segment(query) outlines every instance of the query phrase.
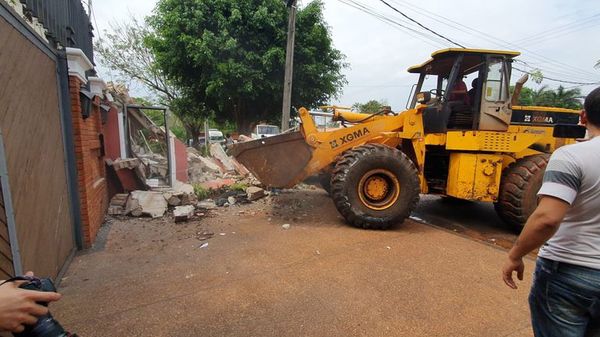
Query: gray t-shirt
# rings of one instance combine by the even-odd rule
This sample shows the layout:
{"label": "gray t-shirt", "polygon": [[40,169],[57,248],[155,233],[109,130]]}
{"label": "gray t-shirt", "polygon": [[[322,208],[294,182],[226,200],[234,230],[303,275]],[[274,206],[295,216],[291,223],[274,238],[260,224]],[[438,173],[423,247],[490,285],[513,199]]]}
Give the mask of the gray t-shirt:
{"label": "gray t-shirt", "polygon": [[561,147],[553,153],[546,169],[542,186],[538,194],[555,197],[568,202],[571,206],[557,232],[547,243],[540,248],[538,256],[557,261],[564,262],[596,269],[600,269],[600,137],[596,137],[588,141]]}

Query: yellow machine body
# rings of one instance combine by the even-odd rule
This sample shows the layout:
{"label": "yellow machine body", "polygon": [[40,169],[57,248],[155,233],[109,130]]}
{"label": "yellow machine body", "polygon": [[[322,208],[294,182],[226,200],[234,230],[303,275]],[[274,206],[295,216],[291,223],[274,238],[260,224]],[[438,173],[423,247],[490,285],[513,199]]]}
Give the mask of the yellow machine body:
{"label": "yellow machine body", "polygon": [[[232,150],[233,155],[266,185],[276,187],[291,187],[308,177],[323,172],[331,172],[332,167],[344,152],[365,144],[376,143],[399,149],[410,158],[418,171],[421,193],[430,193],[430,186],[426,172],[428,154],[431,149],[442,153],[449,158],[446,181],[443,191],[438,186],[433,193],[440,193],[463,199],[493,202],[497,200],[503,170],[512,163],[522,158],[543,153],[550,153],[560,146],[575,142],[574,138],[557,138],[553,136],[553,113],[568,114],[576,119],[578,111],[540,107],[519,107],[511,105],[507,96],[504,101],[493,102],[487,99],[490,91],[503,89],[481,89],[481,116],[474,119],[474,127],[461,129],[449,129],[442,132],[427,132],[424,117],[431,105],[414,103],[414,107],[397,114],[387,112],[373,115],[354,112],[349,109],[332,106],[323,108],[332,113],[333,119],[347,122],[346,127],[324,132],[319,131],[309,111],[303,107],[299,111],[301,125],[296,133],[291,133],[235,145]],[[489,60],[489,54],[508,65],[511,58],[517,56],[517,52],[478,50],[458,50],[450,49],[432,54],[432,59],[421,65],[410,68],[408,72],[420,72],[423,79],[428,74],[440,75],[450,71],[450,77],[458,78],[453,72],[463,69],[448,61],[465,54],[462,67],[479,67],[479,60]],[[523,118],[523,123],[512,124],[510,114],[517,109]],[[379,180],[373,180],[365,191],[377,195]],[[509,71],[505,69],[505,75],[509,75]],[[509,84],[504,83],[506,90]],[[508,116],[503,115],[507,110]]]}

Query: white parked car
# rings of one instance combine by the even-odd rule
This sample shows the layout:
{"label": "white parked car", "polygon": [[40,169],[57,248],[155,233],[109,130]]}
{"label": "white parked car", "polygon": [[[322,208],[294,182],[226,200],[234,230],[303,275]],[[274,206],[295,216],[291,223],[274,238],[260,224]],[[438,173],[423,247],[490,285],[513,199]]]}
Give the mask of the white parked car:
{"label": "white parked car", "polygon": [[255,132],[251,134],[252,139],[257,139],[274,136],[280,133],[280,130],[278,126],[272,125],[268,125],[260,124],[262,125],[257,125],[255,129]]}

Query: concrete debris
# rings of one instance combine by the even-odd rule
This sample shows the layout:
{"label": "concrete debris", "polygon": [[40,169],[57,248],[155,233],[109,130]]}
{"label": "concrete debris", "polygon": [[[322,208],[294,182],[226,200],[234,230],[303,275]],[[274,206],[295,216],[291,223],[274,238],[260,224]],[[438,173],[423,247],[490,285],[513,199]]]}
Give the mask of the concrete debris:
{"label": "concrete debris", "polygon": [[217,206],[214,201],[210,199],[206,199],[197,203],[196,207],[200,209],[212,210],[213,209],[217,208]]}
{"label": "concrete debris", "polygon": [[227,203],[228,201],[229,205],[233,205],[236,204],[237,201],[235,197],[231,196],[227,198]]}
{"label": "concrete debris", "polygon": [[133,169],[139,166],[141,163],[140,159],[136,158],[131,158],[123,159],[119,158],[113,161],[112,160],[112,165],[115,170],[128,169]]}
{"label": "concrete debris", "polygon": [[192,185],[190,184],[184,183],[177,180],[176,180],[173,185],[173,189],[177,195],[182,194],[192,194],[194,193],[194,189]]}
{"label": "concrete debris", "polygon": [[188,148],[188,161],[198,165],[201,166],[203,171],[215,173],[221,173],[221,171],[219,167],[211,158],[207,158],[202,156],[198,153],[191,152],[191,150],[193,150],[197,152],[194,148]]}
{"label": "concrete debris", "polygon": [[235,166],[233,163],[231,158],[226,154],[221,145],[217,143],[212,143],[214,144],[211,144],[209,149],[212,157],[217,160],[223,165],[225,172],[235,172],[236,170]]}
{"label": "concrete debris", "polygon": [[142,216],[143,212],[142,213],[142,208],[140,205],[139,200],[131,198],[129,198],[127,202],[126,208],[123,214],[126,215],[130,215],[135,217],[139,217]]}
{"label": "concrete debris", "polygon": [[140,216],[143,214],[145,214],[155,218],[163,216],[167,209],[167,202],[164,198],[161,192],[147,191],[133,191],[130,195],[131,206],[129,202],[128,203],[127,208],[130,214],[134,216]]}
{"label": "concrete debris", "polygon": [[283,224],[282,227],[284,230],[287,230],[291,228],[291,225],[289,224]]}
{"label": "concrete debris", "polygon": [[181,205],[181,199],[174,195],[173,195],[168,198],[168,200],[165,196],[165,200],[166,198],[169,205],[170,206],[177,206]]}
{"label": "concrete debris", "polygon": [[259,199],[265,196],[265,192],[264,189],[255,186],[251,186],[246,189],[247,199],[249,201],[254,201]]}
{"label": "concrete debris", "polygon": [[116,194],[110,201],[108,209],[108,214],[111,215],[120,215],[124,214],[125,209],[129,196],[129,194]]}
{"label": "concrete debris", "polygon": [[107,211],[108,215],[114,215],[112,216],[118,215],[122,215],[124,212],[124,208],[121,206],[109,205],[108,209]]}
{"label": "concrete debris", "polygon": [[250,174],[249,170],[235,159],[236,158],[230,157],[231,162],[235,168],[235,171],[240,175],[244,177]]}
{"label": "concrete debris", "polygon": [[161,186],[167,185],[168,177],[168,161],[166,157],[160,154],[154,153],[137,153],[136,155],[140,160],[143,165],[140,165],[140,168],[142,168],[143,174],[148,185],[152,187]]}
{"label": "concrete debris", "polygon": [[110,201],[110,205],[113,206],[118,206],[125,207],[126,204],[129,197],[129,194],[123,193],[121,194],[117,194],[112,197]]}
{"label": "concrete debris", "polygon": [[186,205],[188,206],[176,206],[173,212],[175,220],[175,222],[187,221],[187,220],[191,219],[194,215],[195,208],[191,205]]}

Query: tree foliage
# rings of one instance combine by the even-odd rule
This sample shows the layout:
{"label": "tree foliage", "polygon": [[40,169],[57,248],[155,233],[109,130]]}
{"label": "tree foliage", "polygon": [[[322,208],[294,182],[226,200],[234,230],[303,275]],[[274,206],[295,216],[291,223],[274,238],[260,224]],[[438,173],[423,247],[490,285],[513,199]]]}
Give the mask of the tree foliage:
{"label": "tree foliage", "polygon": [[[284,2],[280,0],[159,0],[153,15],[147,20],[156,33],[145,39],[154,52],[158,66],[177,86],[190,93],[189,97],[215,111],[215,117],[221,121],[228,120],[235,121],[239,131],[248,132],[253,121],[264,120],[277,121],[281,113],[287,24],[287,12]],[[296,43],[292,105],[313,107],[324,103],[337,94],[346,80],[341,72],[344,68],[343,55],[333,47],[328,29],[322,15],[323,3],[316,0],[297,12]]]}
{"label": "tree foliage", "polygon": [[357,102],[352,105],[352,109],[362,113],[375,113],[380,111],[383,107],[388,105],[386,101],[384,100],[379,101],[377,100],[371,100],[365,103],[361,103]]}
{"label": "tree foliage", "polygon": [[527,106],[541,106],[556,107],[574,109],[581,109],[582,105],[580,100],[581,96],[581,90],[578,88],[570,89],[566,89],[562,86],[560,86],[554,90],[550,89],[546,86],[542,86],[536,90],[527,87],[523,87],[519,97],[519,104]]}
{"label": "tree foliage", "polygon": [[[132,18],[129,22],[111,24],[111,31],[104,31],[103,37],[96,42],[95,51],[100,57],[100,62],[111,70],[116,72],[121,82],[137,81],[143,85],[152,93],[156,95],[156,99],[145,100],[144,104],[152,105],[157,103],[169,107],[176,117],[173,121],[175,129],[180,123],[185,128],[187,135],[183,134],[180,129],[172,131],[182,140],[189,138],[197,140],[203,126],[202,120],[210,116],[211,111],[205,106],[194,101],[185,90],[178,89],[172,81],[168,80],[163,71],[157,66],[154,55],[145,43],[146,38],[153,33],[147,25]],[[145,110],[146,114],[153,110]]]}
{"label": "tree foliage", "polygon": [[163,72],[157,67],[151,50],[147,48],[144,42],[145,38],[150,34],[149,28],[132,17],[128,22],[110,24],[111,31],[105,30],[101,38],[96,41],[94,48],[96,54],[100,56],[100,62],[109,69],[117,73],[120,81],[127,83],[133,79],[138,81],[155,94],[156,94],[161,102],[168,102],[178,96],[178,93],[174,86],[169,82]]}

